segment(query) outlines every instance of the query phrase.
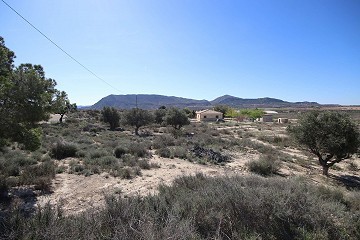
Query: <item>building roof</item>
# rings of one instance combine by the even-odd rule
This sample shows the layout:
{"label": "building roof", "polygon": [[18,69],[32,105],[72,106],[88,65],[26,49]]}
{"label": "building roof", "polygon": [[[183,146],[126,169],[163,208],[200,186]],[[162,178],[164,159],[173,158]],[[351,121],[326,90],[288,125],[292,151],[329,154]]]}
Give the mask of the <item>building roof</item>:
{"label": "building roof", "polygon": [[213,114],[224,114],[222,112],[214,111],[215,110],[204,109],[206,110],[196,111],[196,114],[208,113]]}
{"label": "building roof", "polygon": [[278,114],[278,112],[269,110],[265,110],[264,113],[267,114]]}

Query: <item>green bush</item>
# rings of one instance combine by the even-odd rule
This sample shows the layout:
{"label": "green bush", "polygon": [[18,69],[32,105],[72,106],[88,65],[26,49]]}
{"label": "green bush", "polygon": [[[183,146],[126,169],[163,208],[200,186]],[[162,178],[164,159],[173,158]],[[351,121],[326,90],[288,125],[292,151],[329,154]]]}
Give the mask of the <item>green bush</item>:
{"label": "green bush", "polygon": [[165,158],[170,158],[171,156],[171,150],[167,147],[163,147],[163,148],[156,150],[155,154],[156,153],[159,156]]}
{"label": "green bush", "polygon": [[28,166],[28,167],[24,169],[20,177],[19,182],[22,185],[34,185],[36,190],[49,191],[51,186],[52,180],[55,176],[56,171],[56,167],[53,161],[47,161],[36,165]]}
{"label": "green bush", "polygon": [[51,156],[59,160],[69,157],[74,157],[76,156],[77,148],[75,144],[64,142],[57,142],[51,149]]}
{"label": "green bush", "polygon": [[188,154],[188,152],[184,147],[178,146],[177,147],[173,147],[171,152],[173,153],[171,155],[174,157],[182,159],[186,159]]}
{"label": "green bush", "polygon": [[89,153],[90,158],[92,159],[99,158],[109,155],[107,151],[103,149],[94,149],[96,150],[91,150]]}
{"label": "green bush", "polygon": [[271,155],[263,155],[257,160],[253,160],[246,163],[246,165],[250,171],[261,175],[266,176],[273,174],[277,174],[281,167],[281,163],[275,156]]}
{"label": "green bush", "polygon": [[135,143],[130,145],[129,145],[128,149],[129,153],[137,157],[144,157],[149,156],[149,152],[147,146],[145,144],[139,143]]}
{"label": "green bush", "polygon": [[127,153],[127,149],[123,147],[118,147],[114,150],[114,154],[116,158],[120,158],[125,154]]}
{"label": "green bush", "polygon": [[159,149],[168,146],[175,146],[175,138],[173,136],[169,135],[158,135],[160,136],[156,136],[153,142],[153,148],[155,149]]}

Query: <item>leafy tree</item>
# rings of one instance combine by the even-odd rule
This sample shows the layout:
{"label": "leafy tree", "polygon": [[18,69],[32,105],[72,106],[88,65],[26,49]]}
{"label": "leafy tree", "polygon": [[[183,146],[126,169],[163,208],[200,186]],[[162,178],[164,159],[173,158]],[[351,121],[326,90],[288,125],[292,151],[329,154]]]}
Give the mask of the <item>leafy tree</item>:
{"label": "leafy tree", "polygon": [[253,119],[256,119],[262,117],[264,115],[264,111],[260,109],[256,108],[257,109],[245,109],[240,111],[240,115],[244,115]]}
{"label": "leafy tree", "polygon": [[13,64],[15,54],[5,46],[4,40],[0,36],[0,126],[0,147],[10,141],[18,142],[24,144],[25,148],[31,150],[37,149],[40,145],[41,130],[37,127],[39,122],[48,119],[53,107],[53,101],[56,90],[55,88],[56,84],[55,80],[45,77],[45,73],[41,65],[22,64],[16,68]]}
{"label": "leafy tree", "polygon": [[140,134],[138,132],[140,127],[145,126],[153,122],[154,121],[154,117],[153,116],[149,111],[137,108],[133,108],[133,109],[126,111],[123,116],[124,124],[129,125],[135,127],[135,134],[138,135]]}
{"label": "leafy tree", "polygon": [[239,116],[240,114],[238,111],[233,108],[229,107],[227,110],[225,115],[228,117],[235,118]]}
{"label": "leafy tree", "polygon": [[230,107],[226,105],[217,105],[213,108],[215,112],[216,111],[223,113],[224,118],[226,115],[228,118],[228,115],[227,114],[230,109]]}
{"label": "leafy tree", "polygon": [[172,126],[175,128],[173,129],[179,130],[182,126],[190,124],[188,117],[184,111],[180,110],[177,108],[172,108],[170,109],[169,109],[165,117],[165,120],[167,124]]}
{"label": "leafy tree", "polygon": [[113,107],[104,107],[101,113],[102,113],[102,117],[103,121],[110,124],[110,130],[115,130],[118,126],[119,128],[120,120],[120,114],[117,109],[116,109]]}
{"label": "leafy tree", "polygon": [[0,138],[23,143],[27,149],[34,150],[40,146],[39,134],[39,130],[36,130],[38,122],[48,119],[51,111],[53,95],[54,95],[56,82],[52,79],[46,78],[43,68],[39,65],[26,64],[22,64],[12,71],[9,77],[1,82],[1,92],[0,115],[2,116],[0,122]]}
{"label": "leafy tree", "polygon": [[183,110],[189,119],[190,118],[195,118],[196,114],[196,112],[195,111],[190,109],[186,107],[186,108],[183,109]]}
{"label": "leafy tree", "polygon": [[55,90],[55,98],[53,104],[53,111],[56,113],[60,114],[60,117],[59,122],[61,123],[63,122],[63,118],[66,113],[73,112],[77,110],[77,107],[75,103],[73,104],[71,104],[66,93],[67,92]]}
{"label": "leafy tree", "polygon": [[356,153],[360,145],[360,135],[358,127],[353,123],[348,115],[343,114],[336,112],[319,112],[315,111],[306,114],[299,120],[299,124],[293,127],[289,127],[288,130],[293,137],[301,144],[307,147],[311,153],[315,154],[318,158],[319,163],[323,169],[323,175],[328,176],[328,171],[331,166],[342,161],[342,160],[350,158],[352,154]]}
{"label": "leafy tree", "polygon": [[158,108],[160,109],[155,110],[154,115],[154,119],[155,123],[160,124],[161,124],[165,121],[164,120],[167,110],[163,108]]}

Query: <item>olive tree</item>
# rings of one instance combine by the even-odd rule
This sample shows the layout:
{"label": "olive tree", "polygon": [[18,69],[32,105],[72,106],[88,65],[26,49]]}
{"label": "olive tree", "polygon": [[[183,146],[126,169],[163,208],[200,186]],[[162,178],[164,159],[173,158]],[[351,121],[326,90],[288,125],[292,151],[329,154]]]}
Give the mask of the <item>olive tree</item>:
{"label": "olive tree", "polygon": [[329,168],[345,159],[351,158],[352,154],[356,153],[360,145],[360,137],[359,130],[355,123],[350,118],[348,115],[337,112],[328,112],[330,111],[322,112],[314,111],[306,114],[300,119],[297,126],[289,127],[288,130],[290,134],[294,137],[297,142],[306,147],[309,151],[317,156],[319,163],[323,169],[323,175],[328,176],[328,172]]}
{"label": "olive tree", "polygon": [[110,130],[115,130],[118,126],[119,128],[120,118],[120,114],[117,109],[116,109],[113,107],[104,107],[102,111],[101,110],[102,115],[102,119],[105,123],[109,123],[110,125]]}
{"label": "olive tree", "polygon": [[167,112],[166,117],[165,115],[165,120],[167,124],[173,126],[174,128],[174,129],[178,130],[185,125],[191,124],[185,112],[177,108],[170,108]]}
{"label": "olive tree", "polygon": [[143,126],[145,126],[153,122],[154,121],[154,117],[153,116],[149,111],[137,108],[133,108],[133,109],[125,111],[124,115],[123,116],[123,122],[125,125],[129,125],[135,127],[135,135],[139,135],[139,128]]}
{"label": "olive tree", "polygon": [[67,92],[55,90],[55,98],[53,102],[53,109],[54,113],[56,113],[60,115],[59,122],[61,123],[63,122],[63,118],[65,114],[76,111],[77,109],[77,107],[75,103],[73,104],[71,104],[66,93]]}
{"label": "olive tree", "polygon": [[166,115],[167,110],[163,108],[160,108],[154,111],[154,119],[155,123],[160,124],[162,124],[164,121],[164,119]]}

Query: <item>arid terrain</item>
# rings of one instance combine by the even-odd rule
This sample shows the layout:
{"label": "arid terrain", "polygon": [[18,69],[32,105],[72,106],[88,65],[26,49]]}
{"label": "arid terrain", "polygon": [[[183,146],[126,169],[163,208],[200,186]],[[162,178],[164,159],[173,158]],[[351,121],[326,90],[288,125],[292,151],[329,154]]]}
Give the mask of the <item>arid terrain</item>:
{"label": "arid terrain", "polygon": [[[303,177],[314,183],[335,187],[351,187],[360,188],[360,179],[359,172],[349,166],[350,162],[353,168],[359,165],[359,158],[355,157],[340,163],[330,170],[331,176],[327,178],[321,175],[321,168],[318,164],[316,158],[305,150],[291,145],[273,143],[271,139],[275,137],[288,140],[288,136],[286,130],[287,124],[268,123],[236,122],[228,121],[222,124],[206,123],[207,127],[217,132],[214,137],[226,139],[251,141],[254,145],[235,150],[225,150],[226,154],[230,156],[229,162],[222,164],[200,163],[174,157],[160,157],[154,149],[150,151],[149,163],[158,167],[147,169],[142,169],[140,175],[127,179],[112,176],[107,172],[87,176],[77,173],[76,174],[65,171],[56,175],[51,188],[51,193],[39,196],[36,203],[41,206],[49,202],[55,205],[61,205],[66,214],[75,214],[94,207],[102,207],[105,196],[114,194],[123,197],[152,194],[156,193],[160,184],[170,185],[175,178],[185,175],[193,175],[197,173],[202,173],[208,176],[218,176],[223,175],[230,176],[235,174],[246,175],[253,174],[247,168],[246,163],[257,159],[263,154],[257,148],[264,146],[275,150],[274,154],[281,153],[283,158],[281,167],[277,175],[287,178],[296,177]],[[76,158],[68,158],[56,161],[58,166],[62,166],[68,169],[70,162],[80,160]],[[204,128],[202,123],[192,123],[194,128]],[[131,131],[124,133],[132,138]],[[294,123],[297,119],[290,119],[290,124]],[[154,133],[160,135],[165,133]]]}

